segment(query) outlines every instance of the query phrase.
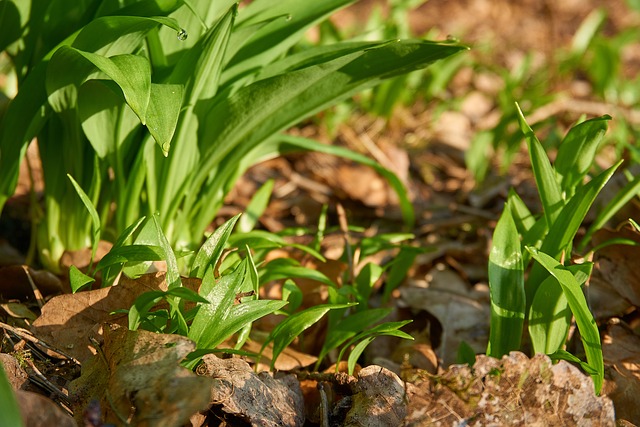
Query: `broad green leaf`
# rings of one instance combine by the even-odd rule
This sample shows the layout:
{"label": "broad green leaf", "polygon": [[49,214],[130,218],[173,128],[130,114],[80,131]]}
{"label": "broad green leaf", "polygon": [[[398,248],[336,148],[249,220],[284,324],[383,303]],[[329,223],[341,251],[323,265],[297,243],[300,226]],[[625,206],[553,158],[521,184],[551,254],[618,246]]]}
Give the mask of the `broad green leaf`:
{"label": "broad green leaf", "polygon": [[0,425],[20,427],[24,426],[23,420],[21,415],[20,408],[17,402],[13,389],[4,369],[4,365],[0,363]]}
{"label": "broad green leaf", "polygon": [[596,151],[606,132],[607,128],[607,121],[611,120],[610,116],[606,115],[601,117],[585,121],[571,128],[561,143],[554,163],[554,167],[558,175],[560,184],[567,200],[571,198],[575,193],[576,189],[582,184],[584,178],[591,168],[594,162]]}
{"label": "broad green leaf", "polygon": [[256,191],[239,222],[237,231],[241,233],[246,233],[250,231],[254,228],[267,206],[275,183],[275,181],[271,179],[266,182]]}
{"label": "broad green leaf", "polygon": [[148,60],[142,56],[126,54],[114,56],[110,58],[63,45],[55,53],[48,64],[46,85],[49,103],[56,112],[73,107],[76,101],[68,99],[68,88],[80,85],[96,69],[105,74],[119,86],[126,102],[136,114],[142,124],[146,124],[146,115],[150,97],[151,85],[151,72]]}
{"label": "broad green leaf", "polygon": [[128,313],[128,326],[130,330],[134,331],[138,329],[142,320],[145,318],[150,309],[165,297],[165,292],[157,290],[159,291],[150,291],[142,294],[136,298]]}
{"label": "broad green leaf", "polygon": [[[547,354],[554,353],[565,345],[570,325],[572,314],[569,308],[567,300],[561,287],[555,277],[550,276],[542,282],[534,296],[528,315],[529,331],[534,352]],[[592,262],[578,265],[572,265],[567,268],[575,277],[580,286],[584,284],[590,275],[593,266]]]}
{"label": "broad green leaf", "polygon": [[96,266],[97,271],[112,265],[133,262],[156,261],[164,260],[164,249],[158,246],[139,244],[117,247],[116,249],[115,247],[100,260]]}
{"label": "broad green leaf", "polygon": [[512,217],[510,207],[506,205],[493,233],[493,240],[489,257],[488,273],[491,299],[491,317],[490,334],[487,355],[498,358],[520,348],[520,343],[525,315],[524,267],[520,241],[518,231]]}
{"label": "broad green leaf", "polygon": [[559,350],[554,353],[548,355],[551,360],[555,362],[561,360],[565,360],[577,364],[579,364],[582,369],[587,373],[591,375],[598,375],[597,371],[587,363],[586,363],[570,353],[564,350]]}
{"label": "broad green leaf", "polygon": [[215,348],[232,335],[237,332],[245,326],[265,316],[273,313],[286,305],[286,301],[272,300],[250,300],[233,306],[229,311],[228,315],[224,317],[220,323],[209,323],[207,334],[203,336],[204,339],[200,341],[201,348]]}
{"label": "broad green leaf", "polygon": [[565,345],[568,332],[572,316],[572,314],[562,288],[555,277],[549,276],[539,286],[533,298],[529,312],[528,321],[528,328],[534,352],[537,353],[549,354],[554,352]]}
{"label": "broad green leaf", "polygon": [[[464,49],[460,46],[412,40],[401,42],[382,43],[377,49],[372,49],[255,82],[216,104],[208,113],[202,131],[202,140],[205,150],[201,167],[195,174],[192,184],[197,188],[206,187],[203,194],[187,193],[184,205],[187,210],[192,209],[198,198],[207,199],[207,194],[223,194],[227,181],[210,181],[211,171],[224,160],[234,167],[257,146],[276,133],[329,106],[385,79],[417,69],[423,68],[433,61],[449,56]],[[193,213],[198,218],[210,218],[219,206],[204,206]],[[203,229],[207,226],[202,223],[196,227]],[[235,176],[234,170],[229,172],[229,177]]]}
{"label": "broad green leaf", "polygon": [[[594,178],[587,184],[579,188],[574,196],[561,211],[555,223],[551,226],[548,234],[539,250],[559,260],[561,253],[569,248],[578,230],[595,199],[605,185],[622,162],[622,160]],[[527,300],[531,300],[539,284],[545,279],[547,274],[540,264],[534,264],[527,280],[526,291],[527,289]]]}
{"label": "broad green leaf", "polygon": [[511,210],[511,215],[518,230],[519,234],[524,235],[535,225],[536,219],[517,193],[511,187],[508,194],[508,205]]}
{"label": "broad green leaf", "polygon": [[197,292],[185,287],[175,287],[177,288],[170,289],[164,294],[167,296],[173,296],[189,301],[194,302],[198,302],[208,304],[208,300],[197,293]]}
{"label": "broad green leaf", "polygon": [[228,239],[236,223],[240,217],[240,213],[227,221],[221,226],[214,231],[200,248],[191,266],[190,277],[203,278],[207,267],[215,268],[223,252]]}
{"label": "broad green leaf", "polygon": [[[145,220],[147,217],[143,217],[126,228],[116,240],[111,248],[110,252],[124,246],[131,238]],[[111,286],[122,270],[122,264],[118,265],[113,264],[110,266],[103,267],[103,286]]]}
{"label": "broad green leaf", "polygon": [[22,38],[22,32],[21,28],[26,25],[27,18],[29,15],[29,2],[20,2],[13,0],[4,0],[0,2],[0,26],[3,30],[0,34],[0,51],[4,51],[10,45]]}
{"label": "broad green leaf", "polygon": [[78,113],[82,122],[82,128],[85,135],[100,158],[104,158],[108,155],[115,153],[119,146],[125,145],[127,140],[131,139],[140,123],[138,118],[123,100],[121,96],[118,95],[101,80],[89,80],[82,85],[78,92]]}
{"label": "broad green leaf", "polygon": [[276,360],[280,353],[298,336],[305,330],[320,320],[329,310],[345,308],[356,304],[348,303],[346,304],[324,304],[309,308],[292,315],[285,319],[273,329],[263,344],[261,352],[265,348],[267,344],[273,341],[273,353],[271,365],[272,371]]}
{"label": "broad green leaf", "polygon": [[71,265],[69,269],[69,280],[72,291],[72,293],[75,293],[85,286],[95,282],[94,278],[84,274],[78,268],[73,265]]}
{"label": "broad green leaf", "polygon": [[99,216],[93,204],[90,199],[84,191],[71,175],[67,174],[67,175],[79,197],[86,208],[91,218],[93,231],[92,240],[92,248],[90,266],[91,267],[95,258],[101,233],[101,224]]}
{"label": "broad green leaf", "polygon": [[183,89],[182,85],[151,84],[149,104],[146,113],[146,124],[147,128],[154,139],[160,146],[164,155],[167,156],[169,151],[170,146],[177,124],[182,105]]}
{"label": "broad green leaf", "polygon": [[258,71],[282,56],[301,39],[309,28],[327,17],[333,12],[354,2],[354,0],[328,0],[320,2],[304,3],[294,0],[285,0],[275,3],[268,1],[261,0],[253,2],[241,11],[238,21],[238,28],[253,27],[266,21],[268,25],[260,25],[252,36],[241,39],[237,37],[233,37],[230,43],[236,53],[227,66],[223,78],[224,82],[232,81],[238,78]]}
{"label": "broad green leaf", "polygon": [[[369,344],[372,340],[369,338],[374,338],[380,336],[393,336],[405,339],[411,340],[415,339],[412,336],[400,330],[399,329],[412,322],[410,319],[406,321],[392,322],[387,322],[370,328],[350,339],[343,347],[339,353],[338,357],[338,361],[342,360],[345,352],[351,348],[355,344],[363,340],[367,340]],[[354,367],[359,354],[352,359],[350,355],[349,362],[349,365],[352,360]],[[362,351],[366,346],[365,344],[364,347],[359,347]],[[336,364],[336,371],[338,368],[339,364]]]}
{"label": "broad green leaf", "polygon": [[178,146],[179,154],[169,157],[167,161],[160,162],[156,175],[151,175],[161,183],[157,210],[166,215],[172,215],[173,209],[177,209],[177,205],[172,205],[172,201],[183,188],[184,184],[197,166],[199,161],[199,135],[204,115],[217,95],[220,74],[222,69],[224,57],[235,14],[235,5],[189,49],[184,53],[176,64],[166,82],[185,86],[183,107],[176,131],[175,141]]}
{"label": "broad green leaf", "polygon": [[[229,316],[235,303],[236,296],[243,287],[247,277],[248,260],[244,259],[234,271],[229,274],[223,276],[212,286],[208,285],[205,287],[204,279],[200,291],[201,295],[209,301],[210,303],[199,307],[198,312],[194,318],[188,334],[188,337],[196,343],[197,348],[212,348],[218,345],[227,335],[227,331],[221,330],[224,323]],[[210,281],[213,277],[212,273],[207,273],[206,280]]]}
{"label": "broad green leaf", "polygon": [[[73,44],[75,48],[89,52],[97,52],[104,55],[116,55],[130,53],[138,49],[146,33],[159,24],[166,22],[147,17],[118,16],[98,18],[92,21],[84,28],[61,42],[39,63],[31,68],[27,77],[21,84],[19,92],[9,106],[0,126],[0,187],[0,211],[7,198],[13,194],[18,179],[18,168],[25,153],[27,144],[33,139],[48,119],[51,112],[47,102],[47,94],[45,82],[47,78],[48,63],[52,55],[62,46]],[[65,62],[60,73],[64,75],[72,68]],[[148,8],[154,1],[138,2],[142,6]],[[166,23],[175,22],[169,19]]]}
{"label": "broad green leaf", "polygon": [[292,265],[287,261],[281,261],[284,259],[275,259],[262,268],[260,272],[260,283],[263,284],[271,281],[284,279],[297,278],[314,280],[334,288],[336,285],[328,277],[319,271],[297,265]]}
{"label": "broad green leaf", "polygon": [[465,340],[461,341],[457,351],[456,362],[458,364],[466,364],[471,367],[473,367],[475,363],[476,359],[476,355],[475,351]]}
{"label": "broad green leaf", "polygon": [[640,176],[636,176],[633,180],[629,182],[620,190],[616,194],[600,211],[596,218],[592,223],[578,246],[578,250],[583,251],[591,239],[592,235],[601,228],[622,208],[627,205],[628,202],[640,193]]}
{"label": "broad green leaf", "polygon": [[532,169],[540,197],[544,210],[544,214],[547,220],[547,224],[553,225],[564,204],[561,189],[557,181],[555,172],[542,145],[526,122],[526,120],[517,102],[516,107],[521,128],[526,140],[531,162]]}
{"label": "broad green leaf", "polygon": [[604,373],[604,367],[602,351],[598,327],[593,316],[589,310],[587,303],[579,283],[570,271],[548,255],[533,248],[527,248],[535,259],[554,277],[556,278],[561,287],[576,321],[584,347],[588,364],[598,373],[592,376],[596,393],[599,394],[602,388]]}

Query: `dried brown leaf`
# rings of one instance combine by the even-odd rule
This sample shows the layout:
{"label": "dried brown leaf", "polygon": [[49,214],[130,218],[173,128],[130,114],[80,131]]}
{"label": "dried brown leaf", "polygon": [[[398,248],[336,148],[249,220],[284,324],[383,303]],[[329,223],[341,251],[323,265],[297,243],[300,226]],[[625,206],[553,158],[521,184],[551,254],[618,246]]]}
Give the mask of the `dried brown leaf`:
{"label": "dried brown leaf", "polygon": [[146,331],[132,331],[116,325],[105,325],[103,352],[94,356],[83,365],[81,377],[71,383],[70,390],[74,412],[78,422],[82,414],[92,401],[99,400],[104,422],[121,425],[125,419],[132,425],[143,426],[181,426],[196,412],[206,409],[209,405],[211,394],[211,379],[197,376],[187,369],[180,366],[179,362],[189,353],[195,349],[195,344],[185,337],[167,334],[157,334]]}
{"label": "dried brown leaf", "polygon": [[[100,340],[100,325],[105,322],[127,326],[127,316],[122,314],[112,315],[115,310],[130,308],[136,298],[144,292],[167,289],[164,272],[146,274],[135,280],[123,277],[116,286],[54,297],[44,305],[41,316],[34,323],[34,333],[46,342],[68,353],[81,361],[95,353],[91,344],[89,338]],[[193,289],[199,285],[199,281],[195,279],[183,279],[183,284]]]}
{"label": "dried brown leaf", "polygon": [[472,423],[479,425],[517,425],[562,426],[570,425],[591,426],[615,426],[615,421],[613,404],[609,398],[595,396],[592,379],[564,360],[554,365],[546,355],[537,355],[530,359],[521,352],[513,352],[499,360],[482,355],[477,356],[476,363],[472,368],[467,365],[453,365],[440,376],[425,376],[425,382],[407,385],[407,396],[409,400],[408,415],[403,424],[407,426],[444,426]]}
{"label": "dried brown leaf", "polygon": [[618,321],[611,321],[607,331],[603,338],[603,355],[605,362],[605,383],[602,391],[614,401],[617,418],[623,419],[637,423],[640,419],[640,407],[637,402],[640,395],[640,336],[632,331],[628,326]]}
{"label": "dried brown leaf", "polygon": [[305,420],[304,403],[299,383],[293,375],[285,375],[275,380],[267,371],[256,374],[250,366],[239,358],[221,359],[213,355],[206,355],[203,359],[203,364],[198,370],[213,379],[212,394],[212,401],[214,405],[211,410],[220,418],[224,420],[230,425],[239,425],[239,423],[263,426],[302,426]]}

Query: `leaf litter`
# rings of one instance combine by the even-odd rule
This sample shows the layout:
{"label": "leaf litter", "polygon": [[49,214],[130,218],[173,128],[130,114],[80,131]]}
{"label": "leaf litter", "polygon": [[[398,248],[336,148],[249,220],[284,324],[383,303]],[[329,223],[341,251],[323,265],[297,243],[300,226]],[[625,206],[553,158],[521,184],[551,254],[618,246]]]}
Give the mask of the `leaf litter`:
{"label": "leaf litter", "polygon": [[[483,274],[486,238],[482,231],[495,217],[508,182],[492,175],[494,185],[472,190],[473,181],[464,168],[464,152],[474,131],[490,128],[497,118],[494,100],[503,81],[493,73],[464,69],[454,79],[453,96],[465,95],[460,112],[449,112],[431,128],[433,109],[428,106],[400,113],[385,126],[382,121],[359,117],[350,123],[353,129],[339,132],[335,141],[372,156],[403,177],[418,174],[420,182],[408,181],[421,217],[416,230],[421,243],[435,250],[419,256],[409,281],[395,295],[399,318],[414,317],[419,339],[403,346],[381,338],[372,344],[366,360],[375,361],[353,377],[328,371],[310,386],[290,375],[315,363],[312,355],[294,351],[290,363],[276,366],[285,375],[257,373],[242,359],[207,356],[199,377],[189,373],[178,364],[193,345],[183,337],[126,331],[126,318],[109,314],[130,305],[141,292],[166,288],[161,273],[132,280],[123,279],[118,286],[51,298],[32,327],[39,340],[84,362],[82,372],[62,375],[59,368],[73,363],[43,355],[42,345],[31,346],[25,339],[6,330],[3,351],[12,351],[11,359],[1,356],[18,388],[43,392],[24,378],[34,378],[33,370],[17,359],[35,356],[47,361],[39,367],[50,380],[60,374],[59,390],[66,393],[77,422],[95,426],[108,421],[120,425],[123,417],[139,425],[233,425],[234,421],[259,425],[298,425],[306,419],[325,425],[476,425],[525,423],[543,425],[613,425],[613,400],[618,421],[640,423],[637,400],[640,389],[640,339],[637,333],[638,279],[634,271],[635,249],[614,245],[601,252],[589,292],[596,316],[602,323],[613,316],[602,336],[607,375],[603,397],[594,397],[590,378],[565,361],[554,365],[545,357],[513,353],[498,360],[479,355],[473,367],[454,364],[461,341],[480,351],[486,330],[488,302]],[[247,195],[267,176],[284,176],[274,189],[277,198],[260,222],[268,228],[314,223],[322,203],[343,202],[352,216],[369,220],[374,231],[388,222],[396,223],[400,216],[387,182],[366,168],[313,154],[274,160],[251,171],[229,200],[228,210],[242,210]],[[483,16],[503,17],[495,13],[505,2],[489,5],[471,1],[473,13],[433,0],[421,24],[430,27],[443,23],[442,32],[454,32],[454,21],[437,18],[452,10],[451,16],[465,17],[470,36],[481,39],[487,25],[507,31],[512,25],[499,25]],[[28,328],[32,315],[13,305],[16,301],[34,312],[32,288],[20,266],[0,271],[0,292],[8,302],[0,308],[2,318]],[[64,399],[26,398],[22,390],[18,400],[32,399],[23,413],[52,417],[32,422],[52,425],[70,425]],[[537,12],[527,26],[538,31],[521,30],[512,41],[525,46],[555,46],[572,31],[544,31],[545,15]],[[510,174],[512,184],[525,189],[530,178],[517,157]],[[60,282],[49,288],[32,273],[32,277],[45,298],[60,292]],[[506,5],[512,14],[526,14],[535,2],[527,1],[519,5]],[[564,13],[552,18],[575,24],[580,18],[570,14],[571,5],[563,5]],[[519,52],[505,50],[504,64],[517,63]],[[3,247],[3,259],[20,259],[20,253]],[[308,126],[298,132],[332,140]],[[609,6],[620,21],[617,1]],[[522,191],[535,204],[535,193]],[[274,409],[261,416],[256,408]],[[425,140],[431,141],[427,148],[419,145]],[[628,217],[638,213],[632,205]],[[603,233],[600,242],[612,237]]]}

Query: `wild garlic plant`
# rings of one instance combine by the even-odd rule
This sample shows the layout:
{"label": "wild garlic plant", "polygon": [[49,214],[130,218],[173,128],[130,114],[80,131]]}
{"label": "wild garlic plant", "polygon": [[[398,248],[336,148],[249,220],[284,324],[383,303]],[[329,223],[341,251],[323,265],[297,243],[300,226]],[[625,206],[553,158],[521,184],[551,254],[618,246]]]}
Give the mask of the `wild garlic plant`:
{"label": "wild garlic plant", "polygon": [[[321,0],[315,2],[256,0],[240,7],[234,0],[157,0],[123,1],[85,0],[80,2],[7,0],[0,15],[3,32],[0,43],[12,59],[19,89],[0,122],[0,209],[15,191],[19,165],[30,142],[36,139],[45,172],[44,218],[38,226],[37,243],[42,263],[56,271],[63,251],[88,247],[96,229],[102,238],[113,240],[140,217],[159,213],[159,223],[172,247],[178,250],[195,250],[230,189],[245,170],[257,162],[292,151],[312,149],[347,155],[352,154],[310,140],[281,136],[281,132],[312,115],[364,89],[428,65],[465,49],[460,44],[419,40],[348,41],[293,50],[307,31],[353,0]],[[97,229],[66,175],[72,176],[96,208],[101,223]],[[406,220],[412,220],[411,206],[401,185],[397,185]]]}

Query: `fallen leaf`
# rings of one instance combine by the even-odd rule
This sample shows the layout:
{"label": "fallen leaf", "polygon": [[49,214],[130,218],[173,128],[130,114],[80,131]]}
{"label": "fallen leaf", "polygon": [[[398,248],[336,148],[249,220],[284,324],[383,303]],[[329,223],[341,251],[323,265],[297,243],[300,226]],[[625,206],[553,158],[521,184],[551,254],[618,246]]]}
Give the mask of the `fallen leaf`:
{"label": "fallen leaf", "polygon": [[405,397],[405,389],[403,381],[391,371],[379,366],[372,365],[360,370],[358,374],[358,380],[352,387],[355,393],[351,398],[351,408],[346,415],[343,426],[399,426],[406,415],[407,407]]}
{"label": "fallen leaf", "polygon": [[34,300],[33,288],[29,280],[29,275],[38,290],[45,296],[62,293],[62,284],[59,278],[46,270],[35,270],[28,267],[28,277],[27,273],[22,265],[12,265],[0,268],[0,297],[6,300],[15,299],[22,301]]}
{"label": "fallen leaf", "polygon": [[462,278],[453,270],[435,268],[429,273],[431,280],[427,287],[408,286],[400,288],[402,304],[416,310],[426,310],[439,321],[443,328],[441,344],[435,349],[444,366],[448,366],[456,361],[458,349],[461,342],[465,341],[478,353],[485,351],[488,339],[490,308],[488,292],[479,288],[470,288]]}
{"label": "fallen leaf", "polygon": [[303,426],[305,419],[305,412],[303,398],[299,383],[293,375],[286,375],[276,379],[266,372],[256,374],[246,362],[238,358],[222,359],[210,354],[204,356],[202,365],[198,368],[198,372],[214,379],[211,390],[213,406],[210,410],[218,417],[224,420],[229,425],[243,425],[248,424],[262,426]]}
{"label": "fallen leaf", "polygon": [[522,425],[555,426],[577,425],[584,426],[615,426],[614,405],[608,397],[595,395],[592,379],[564,360],[554,365],[546,355],[539,354],[530,359],[521,352],[513,352],[499,360],[479,354],[473,367],[466,365],[454,365],[440,375],[424,375],[423,382],[407,383],[407,396],[409,401],[408,414],[404,421],[404,426],[419,426],[432,425],[436,426],[463,425]]}
{"label": "fallen leaf", "polygon": [[9,303],[0,304],[0,306],[8,316],[18,319],[27,319],[30,321],[36,320],[38,316],[25,305],[20,303],[8,302]]}
{"label": "fallen leaf", "polygon": [[632,331],[628,326],[616,319],[612,319],[603,338],[603,355],[606,368],[603,392],[613,400],[617,418],[637,423],[640,419],[640,407],[637,402],[640,395],[640,336]]}
{"label": "fallen leaf", "polygon": [[0,363],[2,363],[4,370],[7,375],[9,382],[14,390],[18,390],[26,388],[29,384],[28,374],[20,366],[19,362],[12,356],[8,354],[4,353],[0,353]]}
{"label": "fallen leaf", "polygon": [[[127,326],[127,315],[122,314],[112,315],[115,310],[130,308],[137,297],[145,292],[155,290],[167,290],[164,272],[142,275],[134,280],[123,276],[118,285],[99,289],[54,297],[43,306],[41,316],[33,323],[33,331],[35,335],[49,344],[64,351],[81,361],[96,353],[89,338],[100,340],[100,325],[105,322]],[[201,281],[195,279],[183,279],[183,285],[195,290]]]}
{"label": "fallen leaf", "polygon": [[157,334],[146,331],[132,331],[116,325],[106,325],[104,329],[104,344],[101,352],[82,365],[82,376],[70,384],[69,390],[76,421],[80,422],[83,413],[92,401],[98,401],[102,410],[102,419],[107,423],[122,425],[125,419],[130,425],[166,427],[183,425],[193,414],[208,408],[211,396],[211,379],[197,376],[189,370],[180,366],[179,362],[189,353],[195,349],[195,344],[185,337],[168,334]]}
{"label": "fallen leaf", "polygon": [[[640,307],[640,272],[637,267],[636,263],[640,255],[640,246],[618,245],[611,245],[603,248],[598,251],[595,260],[597,264],[596,268],[599,272],[602,278],[607,281],[616,292],[627,300],[636,307]],[[592,236],[594,245],[598,245],[613,238],[621,238],[630,239],[640,243],[640,235],[636,232],[626,228],[616,231],[600,230]]]}
{"label": "fallen leaf", "polygon": [[20,390],[15,393],[23,420],[25,426],[45,426],[68,427],[75,427],[76,425],[73,418],[67,414],[55,403],[51,400],[39,394]]}

